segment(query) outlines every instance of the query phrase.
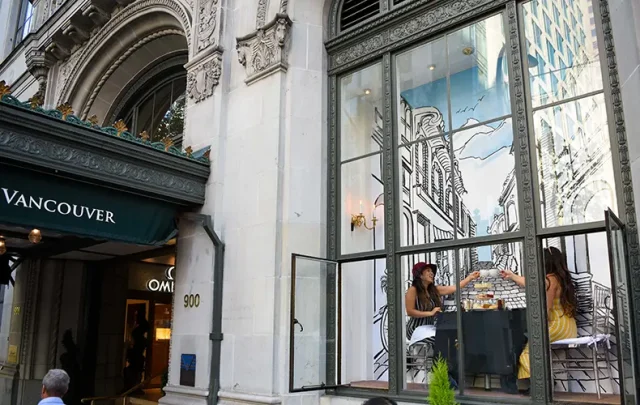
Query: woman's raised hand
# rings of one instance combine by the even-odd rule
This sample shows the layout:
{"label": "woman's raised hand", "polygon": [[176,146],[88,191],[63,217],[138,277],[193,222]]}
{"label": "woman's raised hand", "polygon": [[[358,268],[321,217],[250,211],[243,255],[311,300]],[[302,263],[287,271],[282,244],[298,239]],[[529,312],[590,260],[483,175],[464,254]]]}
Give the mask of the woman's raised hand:
{"label": "woman's raised hand", "polygon": [[503,279],[507,280],[511,280],[513,278],[514,274],[512,271],[505,269],[506,270],[501,270],[500,273]]}

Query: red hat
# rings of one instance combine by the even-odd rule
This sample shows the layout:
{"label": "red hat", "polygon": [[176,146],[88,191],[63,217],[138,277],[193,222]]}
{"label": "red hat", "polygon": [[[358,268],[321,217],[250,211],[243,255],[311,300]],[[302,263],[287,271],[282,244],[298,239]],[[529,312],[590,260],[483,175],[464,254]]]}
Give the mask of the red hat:
{"label": "red hat", "polygon": [[412,271],[413,278],[415,278],[419,277],[426,268],[431,268],[431,271],[432,269],[434,275],[436,274],[437,270],[437,266],[434,264],[428,264],[424,262],[421,262],[417,263],[413,266]]}

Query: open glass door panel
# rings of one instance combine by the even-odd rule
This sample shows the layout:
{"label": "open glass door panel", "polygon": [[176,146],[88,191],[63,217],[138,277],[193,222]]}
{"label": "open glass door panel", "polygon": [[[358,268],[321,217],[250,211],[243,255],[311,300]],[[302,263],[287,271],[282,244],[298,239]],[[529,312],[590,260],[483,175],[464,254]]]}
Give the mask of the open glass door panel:
{"label": "open glass door panel", "polygon": [[624,405],[637,405],[637,394],[635,380],[636,371],[635,352],[633,341],[634,326],[631,297],[629,293],[630,275],[628,268],[625,233],[623,224],[609,209],[605,213],[608,247],[614,299],[614,307],[616,318],[616,334],[618,351],[620,390]]}
{"label": "open glass door panel", "polygon": [[336,388],[338,379],[336,372],[338,346],[337,342],[339,274],[338,263],[324,259],[292,254],[290,321],[290,349],[289,388],[290,392],[309,391]]}

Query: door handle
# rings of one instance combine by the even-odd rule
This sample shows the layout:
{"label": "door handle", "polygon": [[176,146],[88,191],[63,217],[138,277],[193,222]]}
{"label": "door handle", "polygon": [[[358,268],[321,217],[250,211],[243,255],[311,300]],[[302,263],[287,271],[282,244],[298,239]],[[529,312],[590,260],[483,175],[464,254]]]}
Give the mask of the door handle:
{"label": "door handle", "polygon": [[300,332],[303,332],[304,329],[302,325],[298,320],[294,318],[293,323],[293,325],[298,325],[300,328]]}

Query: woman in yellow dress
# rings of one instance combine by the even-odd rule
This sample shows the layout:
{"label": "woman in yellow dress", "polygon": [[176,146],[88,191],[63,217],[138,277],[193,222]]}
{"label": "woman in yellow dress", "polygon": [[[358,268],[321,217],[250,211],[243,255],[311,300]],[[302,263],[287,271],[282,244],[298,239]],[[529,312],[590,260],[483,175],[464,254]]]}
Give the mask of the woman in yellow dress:
{"label": "woman in yellow dress", "polygon": [[[576,313],[577,307],[577,299],[575,291],[575,287],[570,275],[565,254],[555,247],[544,248],[544,258],[547,312],[549,331],[549,341],[553,342],[565,339],[577,337]],[[530,379],[529,343],[527,344],[519,357],[518,379]],[[525,278],[506,270],[501,272],[504,279],[509,279],[521,286],[525,287]]]}

